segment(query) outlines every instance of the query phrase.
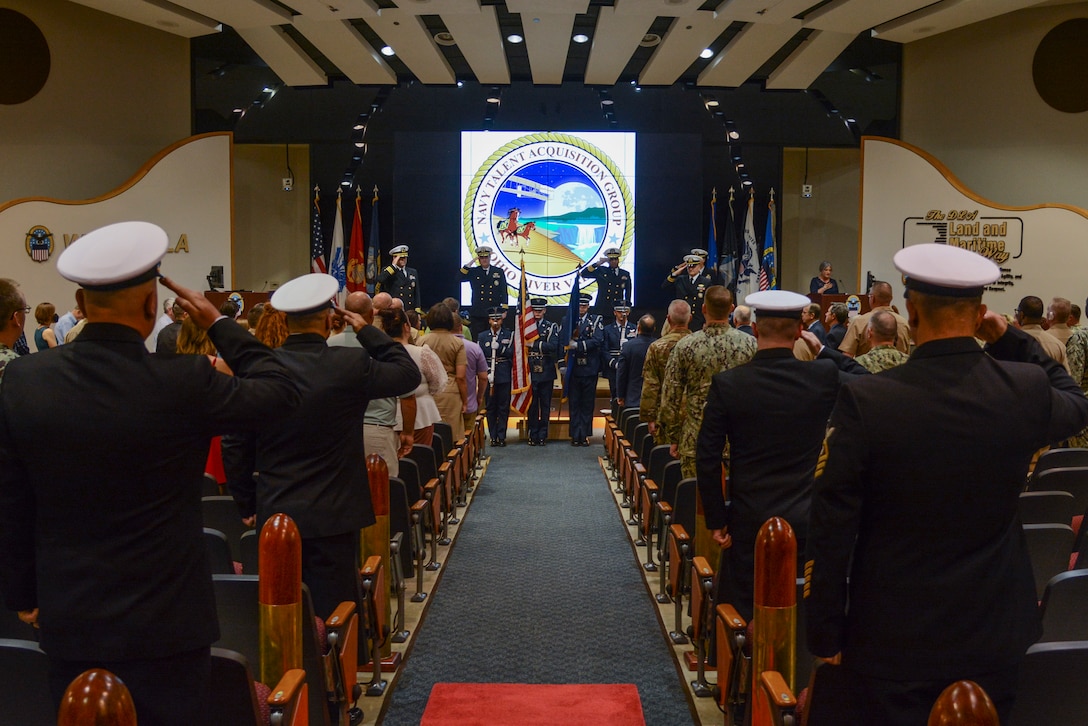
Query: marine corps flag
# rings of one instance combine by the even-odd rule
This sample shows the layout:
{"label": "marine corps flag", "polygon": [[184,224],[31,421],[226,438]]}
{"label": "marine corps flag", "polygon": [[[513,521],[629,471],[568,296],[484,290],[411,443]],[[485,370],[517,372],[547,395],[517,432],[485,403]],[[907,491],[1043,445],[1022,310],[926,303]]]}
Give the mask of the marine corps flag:
{"label": "marine corps flag", "polygon": [[379,198],[376,184],[373,190],[370,240],[367,255],[366,269],[367,291],[373,294],[375,290],[377,271],[380,265],[378,240],[379,232],[378,209],[377,205]]}
{"label": "marine corps flag", "polygon": [[512,389],[511,408],[523,416],[527,415],[532,398],[532,388],[526,347],[539,337],[532,309],[527,305],[524,259],[522,254],[521,265],[521,279],[519,300],[520,304],[516,325],[512,379]]}
{"label": "marine corps flag", "polygon": [[346,273],[346,287],[348,292],[366,291],[366,279],[364,245],[360,205],[361,189],[357,186],[355,204],[355,214],[351,231]]}

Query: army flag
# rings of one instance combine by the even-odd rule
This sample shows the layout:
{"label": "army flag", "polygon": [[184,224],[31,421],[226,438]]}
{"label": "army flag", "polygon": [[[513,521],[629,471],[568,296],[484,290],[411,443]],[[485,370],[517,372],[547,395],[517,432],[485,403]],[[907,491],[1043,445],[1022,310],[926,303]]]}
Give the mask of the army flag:
{"label": "army flag", "polygon": [[759,278],[759,290],[778,289],[776,270],[775,247],[775,236],[774,232],[775,222],[775,211],[774,192],[773,187],[770,192],[770,199],[768,205],[768,213]]}
{"label": "army flag", "polygon": [[366,291],[366,281],[364,243],[362,231],[362,222],[360,205],[361,189],[356,188],[355,213],[351,230],[346,272],[346,288],[348,292]]}
{"label": "army flag", "polygon": [[743,248],[738,273],[736,296],[737,304],[743,303],[748,294],[757,291],[758,281],[755,265],[759,265],[760,259],[758,241],[756,237],[753,215],[754,209],[754,189],[750,194],[748,202],[743,234]]}
{"label": "army flag", "polygon": [[319,200],[319,187],[315,186],[311,222],[311,250],[310,254],[311,262],[311,272],[316,273],[327,273]]}
{"label": "army flag", "polygon": [[729,192],[728,209],[726,217],[726,222],[721,249],[721,255],[719,260],[715,261],[720,276],[721,284],[731,290],[735,289],[737,274],[737,246],[736,224],[734,212],[734,190],[731,186]]}
{"label": "army flag", "polygon": [[527,303],[524,256],[522,256],[521,264],[520,303],[515,332],[511,408],[523,416],[527,414],[532,398],[531,378],[526,347],[539,337],[533,312]]}
{"label": "army flag", "polygon": [[375,283],[380,262],[379,251],[379,236],[378,203],[379,198],[376,184],[373,190],[370,238],[367,255],[366,270],[367,289],[372,295],[375,291]]}
{"label": "army flag", "polygon": [[337,304],[342,306],[344,302],[344,292],[346,281],[346,268],[341,200],[343,195],[338,189],[336,203],[336,209],[329,263],[328,273],[338,280],[339,286],[337,293]]}

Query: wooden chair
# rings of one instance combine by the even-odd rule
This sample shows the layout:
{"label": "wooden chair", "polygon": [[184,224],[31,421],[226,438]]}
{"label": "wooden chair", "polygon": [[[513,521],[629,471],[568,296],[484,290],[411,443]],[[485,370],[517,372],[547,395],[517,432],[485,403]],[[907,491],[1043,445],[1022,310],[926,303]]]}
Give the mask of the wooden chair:
{"label": "wooden chair", "polygon": [[1032,473],[1032,479],[1050,469],[1062,467],[1088,467],[1088,448],[1070,448],[1050,449],[1039,456]]}
{"label": "wooden chair", "polygon": [[675,501],[677,488],[682,478],[681,464],[678,460],[666,465],[661,482],[655,482],[659,487],[655,516],[657,521],[658,545],[658,558],[661,564],[659,577],[660,583],[659,593],[654,597],[658,602],[664,604],[670,601],[667,591],[668,568],[669,564],[666,546],[667,534],[672,523],[673,505]]}
{"label": "wooden chair", "polygon": [[[235,726],[264,726],[273,723],[289,726],[307,726],[311,703],[305,672],[299,669],[288,670],[274,689],[268,689],[254,679],[246,658],[238,652],[229,649],[213,647],[210,683],[210,722]],[[263,697],[258,697],[258,688]]]}
{"label": "wooden chair", "polygon": [[415,462],[419,470],[419,477],[421,482],[427,482],[425,489],[430,486],[432,480],[436,483],[437,489],[431,499],[432,514],[441,522],[441,535],[436,542],[440,545],[447,546],[452,541],[448,534],[448,527],[452,503],[450,499],[453,490],[447,486],[448,480],[445,475],[448,471],[448,466],[444,463],[446,470],[442,472],[435,456],[435,452],[431,447],[415,444],[407,456]]}
{"label": "wooden chair", "polygon": [[1008,724],[1002,726],[1032,726],[1083,723],[1085,710],[1083,690],[1084,686],[1084,674],[1088,672],[1088,641],[1064,641],[1058,642],[1039,643],[1030,647],[1021,663],[1015,702]]}
{"label": "wooden chair", "polygon": [[695,530],[696,504],[696,479],[690,478],[681,481],[678,485],[674,504],[671,511],[672,521],[668,529],[665,548],[668,554],[668,593],[674,604],[674,627],[668,635],[675,644],[684,644],[689,641],[682,627],[683,599],[684,594],[690,591],[690,566],[694,548],[693,534]]}
{"label": "wooden chair", "polygon": [[380,555],[368,557],[360,572],[363,597],[363,607],[365,616],[364,629],[366,641],[369,645],[370,661],[372,672],[372,678],[365,691],[367,696],[375,697],[383,695],[388,682],[382,679],[381,660],[381,649],[390,634],[389,625],[386,620],[387,607],[385,601],[390,596],[384,567]]}
{"label": "wooden chair", "polygon": [[715,608],[715,636],[718,705],[725,714],[725,724],[734,723],[734,716],[746,702],[746,689],[742,686],[746,682],[751,664],[744,654],[748,630],[747,623],[730,603],[720,603]]}
{"label": "wooden chair", "polygon": [[701,698],[710,696],[714,693],[706,678],[706,666],[714,625],[713,620],[714,606],[715,572],[704,557],[693,557],[691,561],[691,571],[690,576],[692,633],[691,638],[695,646],[694,654],[697,674],[696,680],[690,683],[694,695]]}
{"label": "wooden chair", "polygon": [[1052,577],[1068,570],[1074,539],[1073,529],[1068,525],[1060,524],[1029,524],[1023,526],[1034,574],[1038,599],[1042,598],[1047,584]]}
{"label": "wooden chair", "polygon": [[57,713],[49,689],[47,657],[36,642],[12,639],[0,639],[0,680],[4,685],[0,703],[0,718],[4,723],[22,726],[56,726]]}

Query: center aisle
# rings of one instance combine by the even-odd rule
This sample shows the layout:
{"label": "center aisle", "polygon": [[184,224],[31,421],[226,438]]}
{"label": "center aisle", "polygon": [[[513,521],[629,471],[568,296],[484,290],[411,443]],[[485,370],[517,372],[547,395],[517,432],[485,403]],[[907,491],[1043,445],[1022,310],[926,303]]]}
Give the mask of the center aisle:
{"label": "center aisle", "polygon": [[579,449],[557,441],[542,449],[513,441],[506,448],[489,450],[491,460],[447,562],[445,571],[390,700],[382,725],[418,725],[435,682],[536,683],[636,683],[647,723],[651,726],[688,725],[694,723],[681,682],[612,495],[603,481],[598,461],[600,445]]}

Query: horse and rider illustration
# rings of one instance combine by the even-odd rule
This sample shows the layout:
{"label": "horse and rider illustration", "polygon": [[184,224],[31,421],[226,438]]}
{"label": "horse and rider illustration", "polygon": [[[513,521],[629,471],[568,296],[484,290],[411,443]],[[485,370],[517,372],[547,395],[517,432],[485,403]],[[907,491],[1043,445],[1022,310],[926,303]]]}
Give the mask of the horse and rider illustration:
{"label": "horse and rider illustration", "polygon": [[520,209],[512,207],[508,212],[508,217],[496,223],[496,227],[499,237],[500,244],[509,245],[516,247],[520,247],[523,240],[525,247],[529,246],[531,232],[536,228],[535,222],[531,221],[524,223],[519,222]]}

